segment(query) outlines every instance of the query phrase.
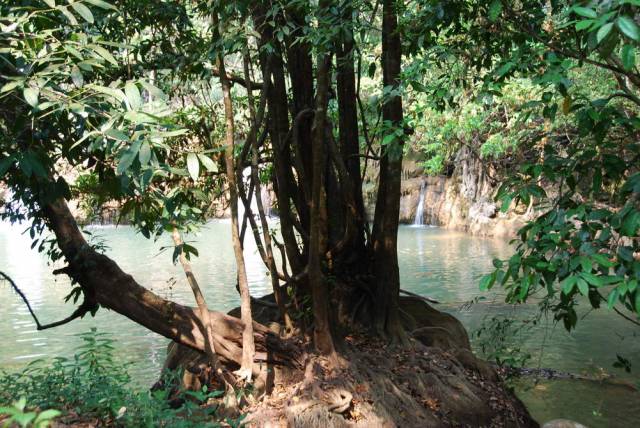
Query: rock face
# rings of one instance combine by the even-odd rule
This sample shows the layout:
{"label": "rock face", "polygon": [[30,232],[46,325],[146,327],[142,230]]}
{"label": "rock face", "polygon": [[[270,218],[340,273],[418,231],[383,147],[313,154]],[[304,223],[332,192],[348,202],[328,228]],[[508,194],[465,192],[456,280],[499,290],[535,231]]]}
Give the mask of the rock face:
{"label": "rock face", "polygon": [[[402,183],[402,192],[400,204],[400,222],[410,224],[414,223],[421,192],[424,192],[423,205],[423,224],[443,227],[448,229],[464,231],[476,235],[490,237],[513,237],[526,221],[526,216],[511,209],[506,213],[500,213],[500,208],[493,200],[499,183],[494,183],[481,160],[462,149],[458,154],[454,171],[450,176],[425,176],[416,162],[412,161],[407,162]],[[366,193],[367,213],[372,218],[375,205],[374,185],[370,183],[367,188],[372,190]]]}

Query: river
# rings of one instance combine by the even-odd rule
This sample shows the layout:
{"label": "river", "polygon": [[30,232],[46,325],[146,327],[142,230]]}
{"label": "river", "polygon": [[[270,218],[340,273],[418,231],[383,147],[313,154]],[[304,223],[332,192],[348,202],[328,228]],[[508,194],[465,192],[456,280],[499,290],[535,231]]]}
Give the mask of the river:
{"label": "river", "polygon": [[[535,314],[536,307],[534,303],[516,308],[505,304],[499,290],[483,295],[478,289],[478,279],[491,269],[492,257],[507,257],[511,248],[505,240],[479,238],[436,228],[401,226],[399,235],[398,251],[403,289],[440,300],[439,309],[452,313],[462,321],[470,332],[475,331],[494,316],[525,317]],[[76,335],[97,326],[101,332],[113,333],[117,358],[131,363],[132,376],[141,387],[155,381],[164,358],[167,340],[108,310],[100,309],[95,318],[86,318],[52,330],[38,332],[24,305],[8,285],[0,285],[0,369],[16,370],[35,359],[71,355],[80,340]],[[588,314],[570,334],[551,320],[545,320],[521,332],[513,343],[533,356],[526,365],[589,375],[613,374],[620,383],[640,384],[640,329],[605,308]],[[594,381],[562,380],[535,382],[527,380],[515,384],[516,392],[539,422],[560,418],[574,419],[590,427],[634,427],[640,419],[640,393],[628,386]],[[92,239],[106,243],[108,254],[141,283],[160,295],[185,304],[192,304],[193,299],[180,267],[171,263],[172,247],[168,236],[155,243],[135,233],[130,227],[89,227]],[[42,323],[59,320],[73,311],[73,305],[62,300],[70,290],[68,278],[53,276],[45,257],[30,249],[30,237],[22,232],[24,227],[0,223],[0,269],[11,276],[27,295]],[[235,266],[228,220],[210,221],[190,242],[199,249],[200,255],[193,263],[194,270],[205,292],[210,307],[226,311],[238,305],[239,299],[235,287]],[[251,291],[255,297],[268,293],[271,286],[252,239],[248,239],[245,254]],[[632,362],[631,374],[612,367],[617,354]],[[464,304],[480,296],[485,298],[470,305]],[[481,347],[481,339],[473,338],[475,348]]]}

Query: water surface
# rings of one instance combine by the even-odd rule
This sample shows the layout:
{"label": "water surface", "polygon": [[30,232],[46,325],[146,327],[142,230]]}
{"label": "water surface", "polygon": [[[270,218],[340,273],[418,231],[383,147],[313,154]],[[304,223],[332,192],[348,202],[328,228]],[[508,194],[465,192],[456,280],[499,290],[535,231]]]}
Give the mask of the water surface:
{"label": "water surface", "polygon": [[[508,257],[510,249],[506,241],[473,237],[460,233],[425,227],[401,227],[399,234],[399,254],[402,288],[435,298],[442,302],[439,306],[460,318],[469,331],[474,331],[493,316],[526,317],[535,314],[535,304],[515,308],[502,303],[503,297],[498,290],[484,295],[485,299],[470,306],[464,304],[482,295],[477,286],[480,276],[491,270],[492,257]],[[163,362],[167,340],[108,310],[100,309],[94,319],[89,317],[55,329],[38,332],[25,307],[7,285],[0,285],[0,369],[18,369],[34,359],[73,355],[73,348],[81,341],[75,335],[96,326],[102,331],[114,333],[117,357],[132,364],[132,373],[138,385],[147,385],[154,381]],[[618,354],[640,365],[640,344],[636,327],[611,312],[600,310],[589,314],[570,335],[549,319],[517,336],[517,345],[533,356],[527,365],[545,367],[577,373],[614,373],[621,381],[632,383],[640,382],[639,365],[630,375],[611,366]],[[593,427],[634,427],[640,415],[640,394],[629,388],[590,381],[542,381],[536,384],[529,380],[517,385],[517,392],[540,422],[558,418],[571,418]],[[109,248],[106,252],[140,283],[162,296],[186,304],[193,304],[193,299],[180,267],[171,263],[171,244],[168,237],[156,242],[147,240],[128,227],[91,227],[94,239],[102,240]],[[30,249],[30,240],[21,227],[0,223],[0,269],[13,278],[29,298],[42,323],[54,321],[69,315],[75,309],[71,303],[65,304],[63,299],[71,289],[67,278],[53,276],[45,258]],[[201,256],[193,261],[194,270],[212,308],[226,311],[238,305],[239,299],[235,287],[235,264],[231,243],[229,221],[211,221],[201,232],[191,238],[191,243],[199,249]],[[271,286],[254,244],[249,237],[245,254],[252,295],[258,296],[268,293]]]}

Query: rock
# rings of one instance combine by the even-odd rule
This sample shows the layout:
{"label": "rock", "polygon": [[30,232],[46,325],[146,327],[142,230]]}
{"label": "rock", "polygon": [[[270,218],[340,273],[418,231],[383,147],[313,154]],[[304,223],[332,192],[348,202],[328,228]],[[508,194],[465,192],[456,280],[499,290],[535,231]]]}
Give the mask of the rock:
{"label": "rock", "polygon": [[565,419],[557,419],[546,422],[541,428],[587,428],[586,426],[574,421],[569,420]]}

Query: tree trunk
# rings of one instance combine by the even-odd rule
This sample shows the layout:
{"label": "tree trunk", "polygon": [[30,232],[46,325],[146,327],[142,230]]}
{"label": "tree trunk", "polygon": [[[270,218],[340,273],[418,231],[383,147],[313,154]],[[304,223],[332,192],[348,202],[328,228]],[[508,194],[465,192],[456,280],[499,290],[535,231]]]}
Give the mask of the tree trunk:
{"label": "tree trunk", "polygon": [[352,197],[355,202],[356,215],[353,220],[356,224],[356,232],[351,243],[347,245],[347,248],[362,255],[364,247],[364,226],[365,218],[360,169],[358,121],[357,116],[357,105],[354,63],[354,53],[355,49],[353,37],[352,7],[345,7],[343,17],[345,29],[342,41],[338,45],[336,62],[337,66],[337,74],[336,79],[338,100],[339,134],[340,150],[350,178]]}
{"label": "tree trunk", "polygon": [[330,65],[330,57],[328,53],[324,53],[319,56],[317,74],[317,89],[316,106],[312,129],[313,135],[313,170],[311,212],[311,221],[308,268],[309,272],[309,282],[313,301],[314,329],[314,342],[317,350],[321,353],[327,355],[335,355],[335,350],[331,330],[329,311],[329,301],[327,285],[322,269],[322,263],[326,247],[326,208],[323,176],[325,167],[325,126],[328,102],[328,92],[330,81],[329,69]]}
{"label": "tree trunk", "polygon": [[[291,186],[295,183],[291,176],[291,157],[288,142],[289,123],[287,94],[281,48],[273,36],[273,31],[269,23],[265,22],[265,7],[260,3],[253,10],[254,24],[260,36],[259,45],[260,53],[260,61],[263,77],[268,81],[267,100],[269,114],[268,127],[272,146],[275,177],[275,184],[274,189],[277,195],[282,237],[283,237],[287,257],[294,275],[301,273],[304,269],[302,256],[299,250],[294,229],[294,213],[291,208],[295,189]],[[268,44],[272,46],[274,52],[266,52],[263,47]],[[300,192],[298,192],[298,201],[296,205],[300,206]]]}
{"label": "tree trunk", "polygon": [[[399,287],[399,271],[397,253],[397,240],[402,162],[402,137],[396,137],[385,149],[381,157],[379,185],[375,213],[373,237],[374,271],[376,279],[375,300],[375,328],[380,334],[387,335],[393,342],[407,343],[407,337],[400,323],[398,308]],[[382,46],[383,87],[398,87],[401,68],[401,60],[402,54],[400,37],[397,27],[397,18],[394,0],[383,0]],[[382,107],[383,123],[390,123],[393,127],[386,132],[393,132],[397,129],[404,129],[401,96],[395,95],[386,101]]]}
{"label": "tree trunk", "polygon": [[215,367],[217,360],[213,343],[213,337],[210,313],[206,301],[193,272],[191,265],[183,249],[184,243],[178,230],[177,227],[173,227],[172,238],[176,247],[179,247],[179,260],[182,266],[189,285],[194,295],[199,311],[199,315],[204,325],[204,329],[203,333],[204,337],[205,352],[214,366]]}
{"label": "tree trunk", "polygon": [[[42,215],[50,229],[54,232],[58,245],[68,264],[64,271],[82,287],[83,291],[101,306],[114,311],[151,330],[182,345],[204,352],[205,343],[203,322],[194,309],[163,299],[140,285],[129,275],[122,271],[118,265],[108,257],[95,251],[85,240],[64,200],[60,199],[42,206]],[[241,320],[215,311],[209,311],[212,328],[213,347],[222,362],[240,365],[242,358],[241,342],[244,326]],[[298,365],[300,353],[298,348],[276,337],[264,326],[253,322],[254,336],[257,350],[255,360],[277,364]]]}
{"label": "tree trunk", "polygon": [[232,239],[236,262],[238,283],[241,299],[241,318],[244,324],[241,368],[238,373],[242,379],[250,380],[251,378],[255,348],[253,334],[251,308],[251,298],[248,284],[244,257],[239,235],[238,214],[238,199],[234,160],[234,127],[233,108],[230,91],[230,85],[227,79],[223,56],[219,53],[217,62],[220,73],[220,80],[222,88],[225,114],[226,130],[226,139],[225,158],[228,186],[229,184]]}
{"label": "tree trunk", "polygon": [[[255,194],[259,217],[262,229],[262,238],[264,242],[264,247],[266,259],[266,264],[269,271],[275,298],[281,318],[284,323],[286,331],[291,331],[293,328],[293,322],[285,306],[286,295],[280,284],[279,275],[274,256],[272,241],[262,199],[262,186],[260,180],[258,166],[258,142],[255,134],[259,127],[262,120],[263,110],[259,118],[255,111],[253,95],[248,91],[248,101],[249,113],[252,124],[250,131],[254,135],[249,135],[246,142],[251,144],[251,175],[255,190]],[[250,69],[251,59],[247,48],[243,56],[243,62],[245,79],[250,79]],[[261,242],[259,237],[256,237],[256,243]],[[266,98],[266,91],[261,95]],[[264,102],[263,98],[260,103]]]}

